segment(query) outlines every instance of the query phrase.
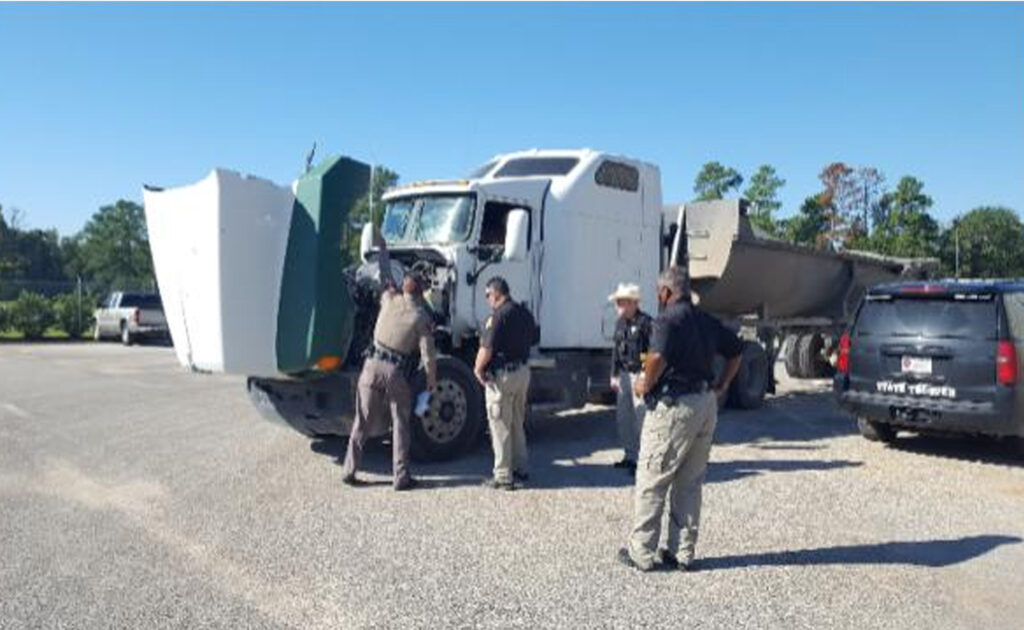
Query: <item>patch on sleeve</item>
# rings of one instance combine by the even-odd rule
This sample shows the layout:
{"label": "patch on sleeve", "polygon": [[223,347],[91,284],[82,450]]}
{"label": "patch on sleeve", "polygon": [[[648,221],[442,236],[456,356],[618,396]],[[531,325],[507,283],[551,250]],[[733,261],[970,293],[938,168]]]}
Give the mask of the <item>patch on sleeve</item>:
{"label": "patch on sleeve", "polygon": [[486,321],[485,324],[485,328],[487,329],[491,329],[493,324],[493,316],[489,316]]}

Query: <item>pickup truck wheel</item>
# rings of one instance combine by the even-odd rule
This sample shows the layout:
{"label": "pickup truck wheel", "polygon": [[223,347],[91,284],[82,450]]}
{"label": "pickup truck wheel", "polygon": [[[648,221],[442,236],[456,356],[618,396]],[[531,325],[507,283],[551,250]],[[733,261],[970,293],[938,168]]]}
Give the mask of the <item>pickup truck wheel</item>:
{"label": "pickup truck wheel", "polygon": [[857,423],[858,429],[862,436],[868,440],[878,442],[891,443],[895,441],[897,437],[897,430],[892,426],[882,423],[873,421],[863,417],[857,417]]}
{"label": "pickup truck wheel", "polygon": [[762,406],[769,376],[768,361],[767,353],[761,345],[752,341],[744,341],[742,350],[740,368],[729,389],[729,400],[730,406],[741,409],[756,409]]}
{"label": "pickup truck wheel", "polygon": [[[475,443],[482,427],[484,414],[483,393],[471,370],[459,360],[449,357],[439,357],[437,365],[438,390],[433,397],[430,410],[423,419],[413,415],[411,419],[412,431],[411,455],[416,461],[442,461],[454,458]],[[411,382],[414,397],[425,389],[425,375],[420,371]]]}
{"label": "pickup truck wheel", "polygon": [[123,345],[128,346],[132,345],[134,342],[134,337],[125,322],[122,322],[120,326],[120,337]]}

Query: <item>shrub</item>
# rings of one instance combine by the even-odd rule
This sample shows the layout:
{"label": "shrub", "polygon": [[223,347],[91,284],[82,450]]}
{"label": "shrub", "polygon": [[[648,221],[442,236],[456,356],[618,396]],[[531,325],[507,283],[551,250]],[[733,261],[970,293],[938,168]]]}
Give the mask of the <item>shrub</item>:
{"label": "shrub", "polygon": [[22,292],[17,299],[9,306],[9,325],[14,329],[21,332],[28,339],[40,339],[47,329],[54,324],[55,320],[51,304],[44,296],[35,293]]}
{"label": "shrub", "polygon": [[8,327],[8,308],[6,304],[0,302],[0,333],[3,333]]}
{"label": "shrub", "polygon": [[89,294],[83,294],[80,305],[77,294],[72,293],[55,296],[52,301],[53,312],[59,327],[71,337],[80,337],[93,326],[93,305],[94,299]]}

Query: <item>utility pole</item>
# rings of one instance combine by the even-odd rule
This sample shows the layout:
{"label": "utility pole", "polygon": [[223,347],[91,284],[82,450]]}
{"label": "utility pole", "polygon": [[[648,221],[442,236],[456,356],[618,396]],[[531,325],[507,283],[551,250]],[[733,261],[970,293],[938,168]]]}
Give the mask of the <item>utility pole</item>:
{"label": "utility pole", "polygon": [[959,245],[958,226],[954,226],[955,252],[955,276],[958,280],[960,276],[960,264]]}

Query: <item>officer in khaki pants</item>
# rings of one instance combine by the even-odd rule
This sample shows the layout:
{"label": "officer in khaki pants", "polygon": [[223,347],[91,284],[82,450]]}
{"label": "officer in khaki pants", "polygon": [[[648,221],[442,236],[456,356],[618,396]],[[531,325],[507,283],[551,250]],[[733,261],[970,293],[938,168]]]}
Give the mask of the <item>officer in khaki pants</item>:
{"label": "officer in khaki pants", "polygon": [[[623,564],[642,571],[650,571],[659,563],[670,568],[692,570],[699,525],[704,480],[717,417],[717,394],[726,390],[739,368],[742,343],[735,333],[726,328],[716,319],[691,304],[688,277],[678,267],[669,267],[658,279],[658,300],[662,310],[654,323],[650,349],[643,375],[634,385],[635,394],[645,396],[648,410],[642,431],[634,495],[633,525],[627,547],[619,550],[618,558]],[[712,385],[714,377],[712,365],[715,354],[722,354],[728,361],[719,381]],[[668,509],[666,547],[658,550],[666,502]]]}
{"label": "officer in khaki pants", "polygon": [[484,387],[486,407],[495,461],[492,479],[485,484],[493,489],[514,490],[517,482],[528,480],[528,456],[525,432],[525,416],[530,377],[528,362],[530,349],[536,342],[536,328],[534,319],[527,308],[511,299],[507,282],[498,275],[486,282],[485,295],[492,308],[492,314],[485,324],[473,373]]}

